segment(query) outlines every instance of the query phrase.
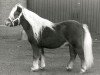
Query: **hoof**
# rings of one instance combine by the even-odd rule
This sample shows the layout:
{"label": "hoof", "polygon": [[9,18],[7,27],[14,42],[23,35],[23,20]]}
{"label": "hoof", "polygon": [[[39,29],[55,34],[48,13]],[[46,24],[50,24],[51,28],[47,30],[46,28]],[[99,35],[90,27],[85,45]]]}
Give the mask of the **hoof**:
{"label": "hoof", "polygon": [[40,70],[44,70],[46,68],[44,67],[40,67]]}
{"label": "hoof", "polygon": [[80,73],[82,73],[82,74],[86,72],[86,70],[82,69],[81,69]]}
{"label": "hoof", "polygon": [[72,68],[70,67],[66,67],[67,71],[72,71]]}
{"label": "hoof", "polygon": [[39,70],[39,68],[37,68],[31,67],[31,71],[35,72]]}
{"label": "hoof", "polygon": [[45,67],[40,67],[41,70],[45,69]]}

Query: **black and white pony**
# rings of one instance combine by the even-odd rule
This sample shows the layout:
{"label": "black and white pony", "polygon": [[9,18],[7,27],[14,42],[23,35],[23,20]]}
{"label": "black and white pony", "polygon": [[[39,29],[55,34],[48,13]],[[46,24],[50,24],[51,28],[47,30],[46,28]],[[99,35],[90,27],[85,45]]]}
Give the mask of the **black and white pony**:
{"label": "black and white pony", "polygon": [[[39,16],[35,13],[25,8],[19,4],[16,4],[12,9],[10,14],[6,22],[7,22],[6,25],[9,26],[14,27],[12,26],[22,25],[22,26],[26,33],[28,37],[28,41],[29,41],[32,47],[33,51],[33,65],[31,69],[33,71],[34,71],[45,68],[45,61],[44,52],[44,48],[47,48],[52,49],[57,48],[64,44],[67,40],[69,43],[69,45],[70,59],[67,65],[67,70],[71,70],[73,67],[74,62],[77,55],[80,57],[81,61],[81,73],[85,72],[92,66],[93,62],[92,45],[92,39],[90,33],[86,24],[82,24],[76,21],[72,20],[70,20],[58,23],[53,23],[50,21]],[[40,62],[40,66],[39,64]]]}

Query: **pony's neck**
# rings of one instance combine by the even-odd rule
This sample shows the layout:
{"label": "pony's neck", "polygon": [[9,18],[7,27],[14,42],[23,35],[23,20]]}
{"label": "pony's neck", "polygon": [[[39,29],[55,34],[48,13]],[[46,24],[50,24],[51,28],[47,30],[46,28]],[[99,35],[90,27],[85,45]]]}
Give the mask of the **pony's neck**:
{"label": "pony's neck", "polygon": [[30,24],[29,23],[25,18],[23,14],[22,15],[20,18],[20,23],[24,29],[25,31],[29,30]]}
{"label": "pony's neck", "polygon": [[35,39],[38,40],[40,36],[39,37],[40,33],[41,32],[43,31],[43,28],[48,27],[52,29],[53,30],[54,23],[53,23],[50,21],[39,16],[35,13],[30,11],[25,8],[22,10],[22,12],[24,17],[29,23],[32,27]]}

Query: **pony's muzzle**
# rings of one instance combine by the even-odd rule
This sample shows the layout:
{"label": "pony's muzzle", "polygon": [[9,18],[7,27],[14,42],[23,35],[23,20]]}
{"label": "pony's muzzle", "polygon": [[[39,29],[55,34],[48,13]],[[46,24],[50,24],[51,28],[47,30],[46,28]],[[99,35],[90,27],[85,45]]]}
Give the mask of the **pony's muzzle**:
{"label": "pony's muzzle", "polygon": [[13,27],[13,25],[11,21],[9,20],[11,19],[6,19],[5,22],[5,26]]}

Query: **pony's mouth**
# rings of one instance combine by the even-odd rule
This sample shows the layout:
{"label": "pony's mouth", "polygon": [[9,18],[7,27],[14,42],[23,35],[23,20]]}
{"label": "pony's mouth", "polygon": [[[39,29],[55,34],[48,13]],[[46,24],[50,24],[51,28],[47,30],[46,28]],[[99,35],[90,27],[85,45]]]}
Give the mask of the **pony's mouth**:
{"label": "pony's mouth", "polygon": [[5,26],[12,27],[13,26],[10,20],[8,19],[6,19],[5,22]]}

